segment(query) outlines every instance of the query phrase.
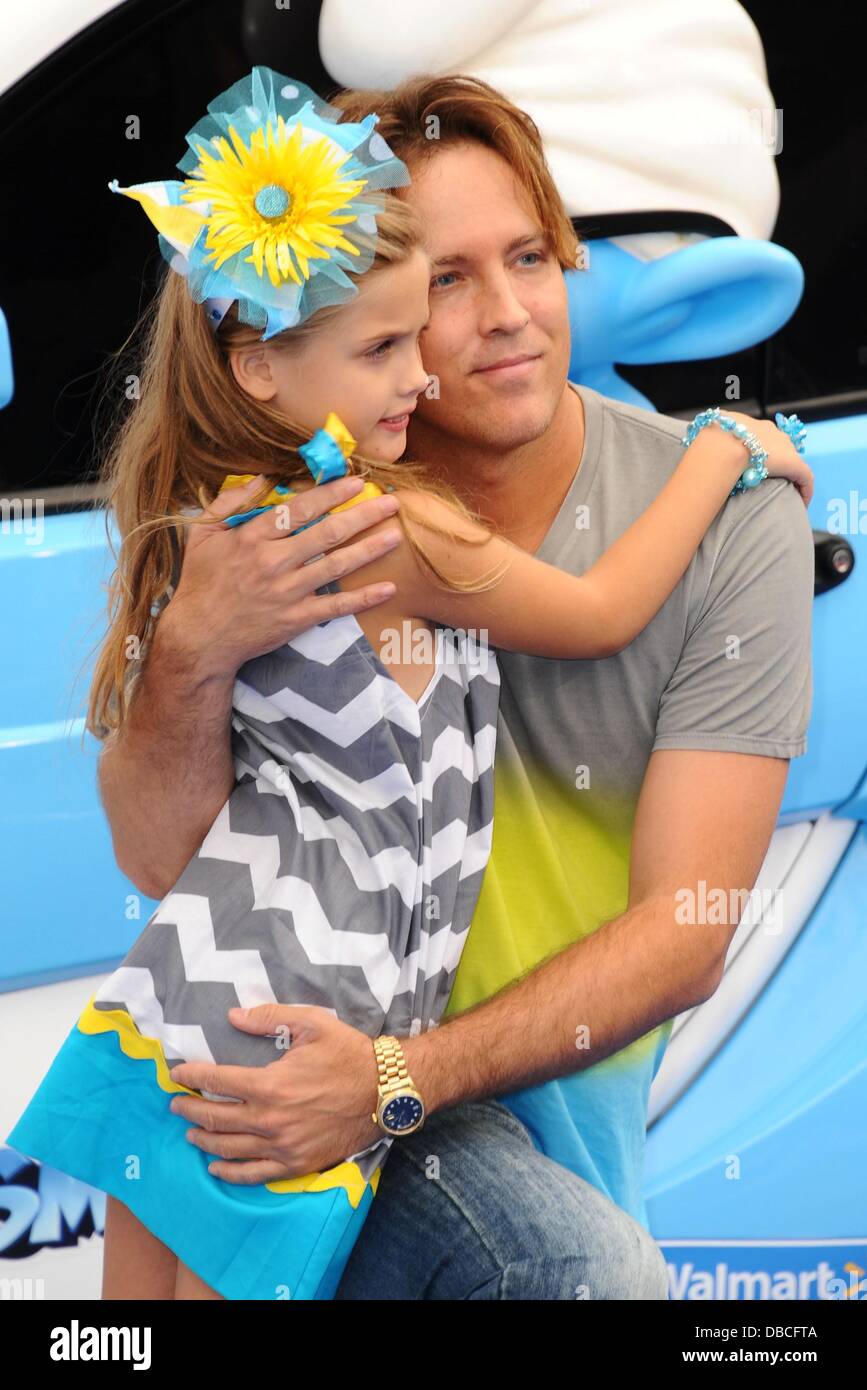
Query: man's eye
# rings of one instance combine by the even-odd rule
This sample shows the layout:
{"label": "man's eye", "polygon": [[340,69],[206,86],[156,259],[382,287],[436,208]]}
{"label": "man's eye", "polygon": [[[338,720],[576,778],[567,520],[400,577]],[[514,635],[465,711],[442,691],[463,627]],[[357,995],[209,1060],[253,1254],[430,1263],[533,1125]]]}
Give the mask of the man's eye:
{"label": "man's eye", "polygon": [[528,257],[535,257],[537,262],[541,261],[543,258],[543,253],[536,251],[532,252],[524,253],[519,258],[519,260],[524,260]]}
{"label": "man's eye", "polygon": [[394,340],[389,339],[378,345],[372,350],[364,354],[369,360],[380,360],[390,350]]}
{"label": "man's eye", "polygon": [[457,272],[446,272],[431,279],[431,288],[444,288],[439,282],[450,278],[455,279]]}

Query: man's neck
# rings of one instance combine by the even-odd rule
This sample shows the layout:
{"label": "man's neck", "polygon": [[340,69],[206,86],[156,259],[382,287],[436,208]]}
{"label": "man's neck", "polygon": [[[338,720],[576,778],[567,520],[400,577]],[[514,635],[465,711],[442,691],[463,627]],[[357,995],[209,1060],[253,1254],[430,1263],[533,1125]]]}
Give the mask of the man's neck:
{"label": "man's neck", "polygon": [[584,447],[584,410],[579,394],[565,384],[562,398],[547,430],[540,437],[510,451],[465,446],[450,438],[418,431],[413,440],[413,457],[424,459],[436,476],[449,483],[464,501],[483,516],[499,534],[531,553],[538,549],[557,514],[577,472]]}

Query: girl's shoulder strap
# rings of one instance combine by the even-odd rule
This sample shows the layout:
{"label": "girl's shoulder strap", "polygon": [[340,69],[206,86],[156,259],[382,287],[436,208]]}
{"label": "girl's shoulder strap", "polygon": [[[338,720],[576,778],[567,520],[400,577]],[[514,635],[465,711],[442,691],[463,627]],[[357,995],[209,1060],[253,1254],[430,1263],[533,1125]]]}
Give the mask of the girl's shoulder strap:
{"label": "girl's shoulder strap", "polygon": [[[248,520],[262,511],[286,502],[287,498],[297,495],[297,491],[286,487],[273,489],[259,504],[257,508],[227,519],[229,524],[240,524],[242,520]],[[369,480],[364,482],[361,492],[347,501],[329,509],[329,512],[337,512],[348,508],[362,501],[383,495],[383,489]],[[251,480],[256,475],[227,475],[221,485],[220,492],[243,485]]]}
{"label": "girl's shoulder strap", "polygon": [[365,481],[362,490],[358,494],[347,501],[334,507],[329,509],[330,512],[339,512],[355,505],[360,502],[383,495],[383,489],[373,482]]}

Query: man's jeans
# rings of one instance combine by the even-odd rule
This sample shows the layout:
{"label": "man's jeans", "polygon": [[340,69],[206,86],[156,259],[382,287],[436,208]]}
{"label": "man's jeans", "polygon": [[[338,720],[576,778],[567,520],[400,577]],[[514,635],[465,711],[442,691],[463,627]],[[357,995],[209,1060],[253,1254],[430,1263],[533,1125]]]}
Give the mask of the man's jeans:
{"label": "man's jeans", "polygon": [[387,1158],[369,1214],[351,1254],[335,1297],[341,1300],[485,1300],[668,1299],[668,1276],[663,1254],[643,1227],[590,1184],[539,1152],[522,1124],[500,1101],[488,1100],[465,1103],[433,1113],[418,1133],[396,1140]]}

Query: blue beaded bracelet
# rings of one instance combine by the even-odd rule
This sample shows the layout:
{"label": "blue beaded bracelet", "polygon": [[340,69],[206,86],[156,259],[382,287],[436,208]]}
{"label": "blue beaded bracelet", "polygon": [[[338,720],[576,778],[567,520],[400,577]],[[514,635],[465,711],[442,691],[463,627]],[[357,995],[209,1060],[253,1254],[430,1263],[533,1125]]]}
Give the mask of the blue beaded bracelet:
{"label": "blue beaded bracelet", "polygon": [[780,430],[788,435],[795,447],[797,452],[803,455],[805,451],[806,428],[796,413],[787,417],[780,412],[775,412],[775,423]]}
{"label": "blue beaded bracelet", "polygon": [[732,433],[744,443],[749,451],[750,462],[728,495],[732,496],[758,486],[767,476],[766,460],[768,456],[756,435],[732,417],[723,413],[716,406],[699,413],[690,424],[681,444],[687,447],[694,441],[701,429],[715,423],[727,432]]}

